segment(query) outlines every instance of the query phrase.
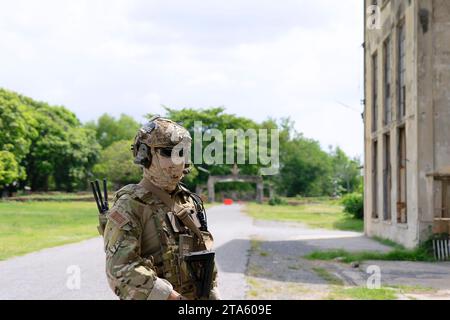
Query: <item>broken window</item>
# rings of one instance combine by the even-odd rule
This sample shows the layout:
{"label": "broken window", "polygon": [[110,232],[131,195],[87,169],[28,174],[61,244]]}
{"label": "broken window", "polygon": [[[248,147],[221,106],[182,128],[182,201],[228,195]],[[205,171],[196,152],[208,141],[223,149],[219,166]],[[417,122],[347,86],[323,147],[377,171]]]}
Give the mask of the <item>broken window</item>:
{"label": "broken window", "polygon": [[383,180],[383,220],[391,220],[391,186],[392,182],[391,175],[391,158],[390,151],[391,153],[390,142],[390,134],[386,134],[384,137],[384,149]]}
{"label": "broken window", "polygon": [[372,148],[372,218],[377,219],[378,217],[378,164],[378,160],[377,162],[378,154],[378,142],[374,140]]}
{"label": "broken window", "polygon": [[406,132],[405,127],[401,127],[398,131],[398,177],[397,181],[398,189],[397,212],[397,223],[407,223],[407,169],[406,146]]}
{"label": "broken window", "polygon": [[392,77],[391,60],[391,39],[392,38],[388,37],[384,44],[383,50],[384,52],[383,57],[384,55],[384,114],[384,124],[386,125],[390,123],[392,118],[391,113],[392,115],[391,108],[392,108],[391,103],[391,81]]}
{"label": "broken window", "polygon": [[398,119],[404,119],[406,112],[406,80],[405,76],[406,72],[406,64],[405,57],[406,53],[405,46],[406,38],[405,29],[405,25],[403,22],[398,28]]}
{"label": "broken window", "polygon": [[377,130],[378,115],[378,75],[377,77],[378,71],[377,54],[374,54],[372,58],[372,132],[373,132]]}

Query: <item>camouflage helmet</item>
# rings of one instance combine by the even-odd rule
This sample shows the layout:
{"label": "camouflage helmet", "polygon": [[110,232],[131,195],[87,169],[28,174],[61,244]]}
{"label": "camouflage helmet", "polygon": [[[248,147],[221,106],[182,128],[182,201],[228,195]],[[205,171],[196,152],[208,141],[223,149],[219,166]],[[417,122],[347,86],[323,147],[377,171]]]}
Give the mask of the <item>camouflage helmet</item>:
{"label": "camouflage helmet", "polygon": [[159,116],[156,116],[151,118],[147,124],[140,129],[135,137],[132,147],[133,155],[135,159],[135,163],[143,166],[147,168],[151,165],[151,154],[150,152],[151,148],[171,148],[178,146],[182,143],[190,143],[192,139],[189,132],[179,124],[169,119],[163,118]]}

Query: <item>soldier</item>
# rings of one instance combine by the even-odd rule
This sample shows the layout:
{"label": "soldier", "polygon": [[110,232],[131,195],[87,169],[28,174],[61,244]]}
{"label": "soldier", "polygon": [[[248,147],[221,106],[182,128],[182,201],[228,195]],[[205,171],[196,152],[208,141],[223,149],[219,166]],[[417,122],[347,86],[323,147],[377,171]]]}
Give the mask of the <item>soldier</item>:
{"label": "soldier", "polygon": [[178,124],[168,119],[156,117],[138,131],[133,147],[135,162],[143,167],[143,179],[139,184],[127,185],[116,193],[113,206],[107,213],[106,225],[99,227],[103,233],[106,258],[106,273],[110,287],[120,299],[145,300],[219,299],[217,287],[217,270],[214,262],[212,277],[212,285],[208,286],[209,294],[200,298],[197,288],[183,256],[189,253],[211,249],[213,239],[207,228],[205,211],[200,197],[191,192],[179,182],[190,170],[186,160],[188,152],[183,155],[183,151],[190,150],[191,138],[189,132]]}

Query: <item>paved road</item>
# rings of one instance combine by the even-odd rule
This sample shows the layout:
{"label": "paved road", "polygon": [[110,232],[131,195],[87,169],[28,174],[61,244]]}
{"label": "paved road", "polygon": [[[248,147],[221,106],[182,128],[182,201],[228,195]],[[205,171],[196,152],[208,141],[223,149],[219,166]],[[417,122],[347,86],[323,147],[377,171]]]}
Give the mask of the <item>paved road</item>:
{"label": "paved road", "polygon": [[[0,262],[0,299],[115,299],[106,282],[104,271],[104,257],[101,238],[96,238],[79,243],[47,249],[20,257]],[[215,243],[219,272],[219,285],[221,293],[223,299],[245,299],[246,289],[245,273],[248,261],[248,251],[253,238],[269,241],[284,241],[291,242],[301,240],[302,246],[295,253],[300,255],[313,249],[322,248],[345,248],[349,250],[377,250],[384,251],[389,249],[359,234],[360,233],[311,229],[298,224],[255,221],[242,213],[241,205],[212,207],[208,212],[208,222],[215,239]],[[78,289],[74,276],[79,272],[81,281]]]}

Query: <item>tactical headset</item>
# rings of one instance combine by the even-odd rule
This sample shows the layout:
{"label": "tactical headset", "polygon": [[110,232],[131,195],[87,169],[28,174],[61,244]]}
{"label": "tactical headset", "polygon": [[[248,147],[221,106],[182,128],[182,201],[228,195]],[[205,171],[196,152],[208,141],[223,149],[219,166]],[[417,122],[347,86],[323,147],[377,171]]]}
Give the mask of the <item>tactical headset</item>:
{"label": "tactical headset", "polygon": [[[133,154],[134,159],[134,163],[142,166],[145,168],[149,168],[151,164],[152,158],[151,154],[150,149],[147,145],[141,142],[136,135],[134,143],[131,147]],[[153,116],[149,121],[144,127],[139,130],[144,130],[146,134],[150,134],[157,126],[155,120],[161,117],[159,116]]]}

